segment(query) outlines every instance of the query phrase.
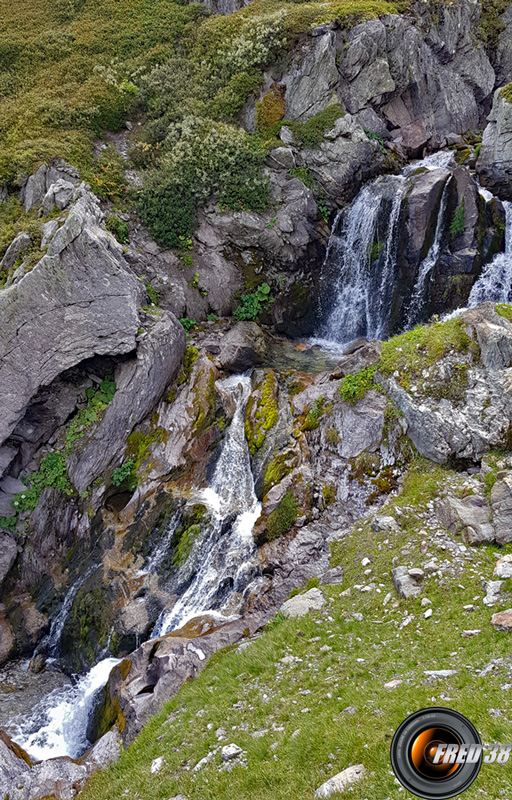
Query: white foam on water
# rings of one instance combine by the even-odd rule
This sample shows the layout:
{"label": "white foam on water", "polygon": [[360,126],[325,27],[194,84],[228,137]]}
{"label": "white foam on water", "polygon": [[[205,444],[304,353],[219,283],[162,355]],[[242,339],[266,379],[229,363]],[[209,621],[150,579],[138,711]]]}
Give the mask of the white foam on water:
{"label": "white foam on water", "polygon": [[90,746],[86,736],[89,717],[99,692],[106,684],[113,667],[119,663],[119,659],[108,658],[99,662],[85,675],[78,680],[76,684],[55,690],[42,699],[34,708],[31,715],[22,719],[15,718],[6,726],[15,742],[25,749],[30,756],[36,760],[41,760],[63,756],[78,757]]}

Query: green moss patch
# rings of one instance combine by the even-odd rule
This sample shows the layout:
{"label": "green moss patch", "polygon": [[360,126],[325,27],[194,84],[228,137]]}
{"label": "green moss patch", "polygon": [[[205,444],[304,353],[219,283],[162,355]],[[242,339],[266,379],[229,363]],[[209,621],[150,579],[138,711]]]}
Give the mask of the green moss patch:
{"label": "green moss patch", "polygon": [[270,541],[286,533],[292,528],[297,516],[298,504],[292,493],[288,490],[278,506],[269,516],[267,520],[267,539]]}

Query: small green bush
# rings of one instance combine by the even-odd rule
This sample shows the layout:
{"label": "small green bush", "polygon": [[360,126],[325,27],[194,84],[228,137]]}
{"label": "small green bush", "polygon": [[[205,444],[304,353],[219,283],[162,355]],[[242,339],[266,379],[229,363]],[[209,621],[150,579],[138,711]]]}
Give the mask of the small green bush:
{"label": "small green bush", "polygon": [[334,127],[336,120],[344,115],[343,107],[338,103],[334,103],[305,122],[301,123],[292,122],[290,126],[292,130],[299,142],[303,147],[312,148],[319,146],[324,138],[324,134]]}
{"label": "small green bush", "polygon": [[197,325],[196,319],[184,317],[186,318],[180,318],[180,322],[187,333]]}
{"label": "small green bush", "polygon": [[12,505],[16,512],[22,512],[26,510],[35,510],[42,492],[47,488],[57,489],[68,494],[72,494],[73,488],[68,478],[65,456],[59,452],[50,452],[41,462],[38,471],[28,476],[24,481],[27,485],[27,490],[16,494],[12,501]]}
{"label": "small green bush", "polygon": [[303,166],[299,166],[288,171],[291,177],[298,178],[307,188],[312,189],[313,187],[313,179],[310,172],[308,168]]}
{"label": "small green bush", "polygon": [[120,466],[114,469],[112,475],[112,484],[116,487],[126,484],[128,489],[132,490],[136,487],[135,464],[134,460],[131,459],[126,461]]}
{"label": "small green bush", "polygon": [[246,320],[256,320],[263,310],[267,310],[269,305],[275,301],[270,296],[270,286],[264,282],[252,293],[242,294],[240,299],[241,303],[235,310],[233,315],[237,321]]}
{"label": "small green bush", "polygon": [[126,246],[129,242],[129,231],[128,224],[120,219],[117,215],[112,214],[107,217],[105,223],[106,228],[117,240],[121,244]]}
{"label": "small green bush", "polygon": [[375,382],[375,374],[377,370],[377,365],[367,367],[352,375],[346,375],[340,384],[338,390],[343,401],[348,402],[354,405],[360,400],[372,389],[380,392],[381,386]]}
{"label": "small green bush", "polygon": [[267,520],[267,537],[269,541],[279,537],[291,529],[297,516],[298,504],[292,493],[288,490],[275,510],[271,512]]}
{"label": "small green bush", "polygon": [[453,237],[463,233],[465,229],[465,201],[463,197],[460,204],[454,212],[452,220],[450,227],[450,232]]}
{"label": "small green bush", "polygon": [[309,410],[302,426],[302,430],[307,431],[313,431],[319,426],[325,403],[325,398],[321,395],[315,402],[314,406]]}

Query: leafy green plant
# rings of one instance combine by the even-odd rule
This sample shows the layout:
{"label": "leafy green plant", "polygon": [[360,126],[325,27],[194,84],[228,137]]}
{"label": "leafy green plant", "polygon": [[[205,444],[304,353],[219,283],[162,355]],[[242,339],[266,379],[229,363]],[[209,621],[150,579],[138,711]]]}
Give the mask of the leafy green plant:
{"label": "leafy green plant", "polygon": [[159,306],[159,301],[161,292],[150,284],[145,284],[146,293],[150,302],[154,306]]}
{"label": "leafy green plant", "polygon": [[207,321],[212,322],[218,321],[217,320],[218,318],[216,314],[212,312],[207,315]]}
{"label": "leafy green plant", "polygon": [[70,455],[76,442],[85,435],[85,433],[89,427],[99,420],[100,416],[107,406],[112,400],[116,391],[116,382],[111,378],[106,378],[100,383],[98,388],[92,387],[88,387],[86,391],[87,405],[76,414],[66,430],[64,449],[64,453],[66,456]]}
{"label": "leafy green plant", "polygon": [[335,121],[345,114],[341,103],[334,103],[312,117],[304,123],[293,122],[289,123],[295,136],[303,147],[312,148],[318,147],[321,143],[326,132],[334,127]]}
{"label": "leafy green plant", "polygon": [[126,484],[128,489],[133,490],[136,486],[135,461],[131,459],[126,461],[120,466],[114,469],[112,475],[112,484],[116,487]]}
{"label": "leafy green plant", "polygon": [[450,232],[453,237],[463,233],[465,229],[465,201],[463,197],[460,204],[454,212],[452,220],[450,227]]}
{"label": "leafy green plant", "polygon": [[41,462],[38,471],[28,476],[24,481],[27,486],[26,490],[15,495],[12,501],[12,505],[16,512],[20,513],[26,510],[32,510],[36,508],[42,493],[46,488],[57,489],[71,495],[74,491],[68,477],[65,456],[60,452],[50,452]]}
{"label": "leafy green plant", "polygon": [[187,333],[194,328],[197,324],[196,320],[192,318],[185,317],[180,319],[180,322]]}
{"label": "leafy green plant", "polygon": [[106,217],[105,226],[108,231],[113,234],[119,243],[126,246],[129,242],[129,231],[128,224],[122,220],[119,216],[113,214]]}
{"label": "leafy green plant", "polygon": [[267,520],[267,537],[269,541],[279,537],[291,529],[297,516],[298,504],[292,493],[288,490],[275,510],[271,512]]}
{"label": "leafy green plant", "polygon": [[380,134],[373,132],[365,131],[367,138],[371,141],[377,141],[380,147],[381,152],[385,155],[388,154],[384,142],[383,138]]}
{"label": "leafy green plant", "polygon": [[240,304],[235,310],[233,315],[236,320],[256,320],[262,312],[268,309],[269,305],[275,301],[270,296],[271,290],[269,284],[265,282],[256,288],[254,292],[241,295]]}
{"label": "leafy green plant", "polygon": [[307,431],[315,430],[319,426],[325,403],[325,398],[322,396],[318,397],[313,406],[308,412],[302,426],[302,430]]}
{"label": "leafy green plant", "polygon": [[377,391],[381,391],[381,386],[375,382],[375,374],[377,370],[377,365],[364,368],[357,373],[346,375],[341,382],[338,389],[340,395],[343,401],[348,402],[354,405],[360,400],[372,389]]}

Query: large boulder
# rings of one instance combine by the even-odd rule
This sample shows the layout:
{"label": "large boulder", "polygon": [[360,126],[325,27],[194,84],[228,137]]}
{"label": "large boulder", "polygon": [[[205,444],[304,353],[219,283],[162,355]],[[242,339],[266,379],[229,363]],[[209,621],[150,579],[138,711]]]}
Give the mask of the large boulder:
{"label": "large boulder", "polygon": [[219,358],[223,368],[231,372],[240,373],[250,368],[261,364],[267,349],[267,339],[261,328],[255,322],[241,321],[236,324],[221,340]]}
{"label": "large boulder", "polygon": [[460,499],[453,497],[448,497],[439,504],[438,515],[443,525],[453,533],[460,532],[464,541],[469,545],[476,545],[495,542],[496,538],[495,530],[490,518],[490,509],[486,499],[478,495],[473,495]]}
{"label": "large boulder", "polygon": [[501,545],[512,542],[512,473],[508,473],[503,479],[496,482],[493,487],[491,493],[491,504],[494,524],[496,531],[496,542]]}
{"label": "large boulder", "polygon": [[59,181],[63,181],[76,187],[80,182],[78,171],[60,159],[55,159],[50,165],[42,164],[34,174],[29,177],[21,193],[21,198],[24,204],[25,211],[28,211],[35,207],[41,206],[46,195],[50,188]]}
{"label": "large boulder", "polygon": [[86,190],[72,207],[65,222],[49,243],[47,252],[33,269],[19,281],[0,293],[0,384],[2,388],[2,413],[0,421],[0,444],[7,438],[23,415],[30,400],[41,386],[48,385],[63,371],[95,355],[118,355],[135,349],[137,332],[140,324],[138,310],[143,301],[144,287],[125,262],[120,245],[101,227],[102,215],[96,198]]}
{"label": "large boulder", "polygon": [[384,156],[377,141],[369,139],[363,128],[352,115],[346,114],[338,119],[331,130],[325,133],[324,138],[319,147],[303,149],[298,157],[328,197],[337,202],[351,200],[365,181],[377,175],[384,165]]}
{"label": "large boulder", "polygon": [[117,390],[99,425],[88,439],[85,447],[77,449],[68,461],[68,471],[71,479],[79,492],[84,491],[90,484],[108,465],[117,460],[124,449],[127,437],[137,423],[144,419],[157,404],[166,388],[178,372],[186,348],[186,339],[183,327],[171,312],[163,312],[139,343],[135,358],[120,364],[115,375]]}
{"label": "large boulder", "polygon": [[305,616],[311,612],[320,610],[325,604],[325,598],[321,590],[317,588],[313,588],[302,594],[299,594],[289,599],[282,605],[280,610],[284,617],[289,618],[300,618]]}
{"label": "large boulder", "polygon": [[475,47],[474,37],[481,11],[480,5],[469,0],[460,0],[435,10],[427,4],[415,4],[412,15],[405,17],[391,15],[355,26],[347,33],[345,46],[341,53],[340,73],[343,99],[349,113],[359,113],[369,108],[376,110],[391,131],[394,139],[410,153],[419,154],[426,145],[433,147],[442,145],[449,133],[461,133],[478,127],[481,104],[493,90],[495,80],[494,71],[482,47]]}
{"label": "large boulder", "polygon": [[507,87],[496,91],[491,113],[488,118],[489,122],[484,132],[479,157],[477,163],[477,169],[482,184],[504,200],[512,200],[512,87],[510,83]]}

